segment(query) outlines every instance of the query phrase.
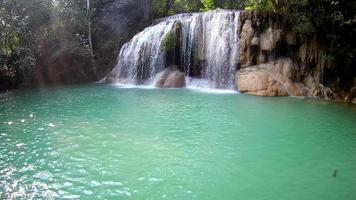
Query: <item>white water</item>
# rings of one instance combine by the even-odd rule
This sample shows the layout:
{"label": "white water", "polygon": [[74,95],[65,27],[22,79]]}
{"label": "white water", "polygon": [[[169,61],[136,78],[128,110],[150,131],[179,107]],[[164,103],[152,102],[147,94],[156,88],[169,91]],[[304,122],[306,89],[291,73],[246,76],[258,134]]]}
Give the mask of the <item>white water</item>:
{"label": "white water", "polygon": [[143,31],[135,36],[132,40],[123,46],[118,57],[118,61],[117,65],[111,74],[116,80],[122,84],[133,85],[152,85],[155,76],[165,68],[164,59],[165,54],[160,49],[161,42],[166,34],[172,29],[174,22],[179,21],[182,23],[181,53],[182,67],[183,68],[188,80],[195,80],[193,81],[187,81],[188,88],[234,89],[234,76],[237,65],[238,57],[238,42],[239,12],[219,10],[202,13],[197,13],[189,15],[183,14],[170,17],[158,24],[147,28]]}
{"label": "white water", "polygon": [[238,56],[238,38],[239,12],[229,11],[214,11],[195,15],[194,15],[187,20],[183,20],[183,52],[182,50],[183,63],[186,71],[191,70],[195,60],[194,56],[203,57],[204,62],[202,64],[202,77],[204,80],[208,80],[208,88],[226,88],[233,89],[234,81],[234,73],[237,66]]}
{"label": "white water", "polygon": [[[118,63],[113,72],[118,79],[124,80],[125,84],[146,84],[151,82],[146,79],[151,79],[158,73],[164,69],[163,54],[160,50],[160,45],[165,34],[167,34],[171,29],[173,25],[173,22],[167,21],[151,27],[147,28],[143,31],[135,36],[132,40],[124,45],[121,50],[118,57]],[[148,74],[143,73],[144,70]]]}

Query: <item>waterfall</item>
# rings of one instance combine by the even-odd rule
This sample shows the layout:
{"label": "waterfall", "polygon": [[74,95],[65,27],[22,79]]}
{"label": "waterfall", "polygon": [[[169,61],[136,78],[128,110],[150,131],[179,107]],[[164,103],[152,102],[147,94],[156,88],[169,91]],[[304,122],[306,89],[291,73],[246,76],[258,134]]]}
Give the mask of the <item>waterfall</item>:
{"label": "waterfall", "polygon": [[180,51],[174,51],[180,59],[171,59],[176,63],[169,63],[179,66],[179,69],[185,73],[189,84],[194,84],[196,79],[199,83],[204,83],[204,87],[230,89],[234,89],[234,75],[237,67],[238,59],[238,41],[239,19],[239,11],[217,10],[203,13],[181,14],[166,18],[161,22],[146,29],[132,38],[132,40],[125,44],[120,51],[118,58],[118,62],[114,70],[105,78],[124,84],[147,85],[151,85],[154,79],[155,75],[162,71],[168,66],[167,59],[168,53],[163,51],[161,47],[163,40],[172,30],[178,21],[180,25],[179,46]]}

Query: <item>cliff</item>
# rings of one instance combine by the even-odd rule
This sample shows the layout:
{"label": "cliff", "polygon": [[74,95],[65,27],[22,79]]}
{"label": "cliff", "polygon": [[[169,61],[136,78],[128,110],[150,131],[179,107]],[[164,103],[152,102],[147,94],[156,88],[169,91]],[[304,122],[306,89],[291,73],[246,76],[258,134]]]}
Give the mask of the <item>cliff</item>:
{"label": "cliff", "polygon": [[[271,13],[243,12],[240,15],[239,44],[239,69],[236,75],[236,81],[238,90],[243,93],[261,96],[301,96],[351,102],[356,102],[355,74],[348,77],[337,76],[335,72],[337,68],[338,63],[334,63],[328,51],[328,43],[313,35],[300,34],[291,30],[283,16]],[[353,76],[353,79],[348,78]]]}

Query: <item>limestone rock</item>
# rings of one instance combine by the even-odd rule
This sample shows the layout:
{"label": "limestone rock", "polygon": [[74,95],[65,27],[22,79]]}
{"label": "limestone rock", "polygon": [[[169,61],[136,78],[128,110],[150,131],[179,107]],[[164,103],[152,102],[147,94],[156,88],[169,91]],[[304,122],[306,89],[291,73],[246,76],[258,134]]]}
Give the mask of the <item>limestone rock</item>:
{"label": "limestone rock", "polygon": [[262,34],[261,35],[260,40],[261,50],[269,51],[275,48],[277,43],[281,37],[282,30],[278,29],[275,29],[269,28]]}
{"label": "limestone rock", "polygon": [[238,87],[238,91],[242,93],[246,93],[251,95],[262,96],[288,96],[288,94],[282,84],[279,83],[274,79],[266,72],[257,70],[250,69],[246,68],[248,69],[244,69],[237,73],[236,78]]}
{"label": "limestone rock", "polygon": [[337,100],[338,98],[338,97],[330,88],[326,87],[319,83],[314,83],[312,88],[309,88],[309,93],[307,95],[310,97],[323,99],[330,100]]}
{"label": "limestone rock", "polygon": [[251,45],[254,46],[259,46],[260,42],[260,39],[258,37],[254,37],[251,42]]}
{"label": "limestone rock", "polygon": [[294,64],[291,59],[287,58],[276,60],[268,63],[244,68],[237,72],[236,77],[236,81],[237,87],[239,92],[260,96],[301,96],[303,95],[302,91],[301,86],[293,81],[295,72],[295,68]]}
{"label": "limestone rock", "polygon": [[186,83],[185,81],[185,77],[184,73],[178,70],[177,66],[170,66],[162,72],[157,75],[156,78],[155,83],[155,87],[162,88],[180,88],[185,87]]}
{"label": "limestone rock", "polygon": [[239,42],[239,59],[238,59],[241,64],[242,67],[246,67],[251,65],[253,54],[250,47],[252,40],[254,36],[254,29],[252,28],[252,24],[251,20],[247,20],[249,19],[245,20],[242,26],[242,29],[240,33]]}
{"label": "limestone rock", "polygon": [[349,93],[348,94],[345,98],[345,101],[351,103],[356,103],[356,87],[352,87],[354,88],[351,88]]}

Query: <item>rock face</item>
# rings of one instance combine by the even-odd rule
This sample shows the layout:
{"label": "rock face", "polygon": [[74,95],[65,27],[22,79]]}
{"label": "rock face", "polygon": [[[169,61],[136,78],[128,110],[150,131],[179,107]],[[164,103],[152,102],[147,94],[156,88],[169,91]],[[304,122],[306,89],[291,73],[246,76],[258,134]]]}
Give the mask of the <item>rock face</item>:
{"label": "rock face", "polygon": [[307,78],[302,82],[295,81],[298,73],[297,69],[298,69],[290,58],[284,58],[262,64],[241,69],[236,74],[236,81],[237,87],[239,92],[259,96],[304,96],[316,98],[320,98],[330,100],[335,100],[339,98],[331,89],[326,87],[321,84],[316,82],[312,77]]}
{"label": "rock face", "polygon": [[352,103],[356,104],[356,87],[353,87],[350,92],[346,98],[346,101]]}
{"label": "rock face", "polygon": [[181,88],[186,86],[185,77],[184,73],[180,71],[179,71],[177,66],[171,66],[167,68],[162,72],[160,73],[156,76],[155,85],[155,87],[162,88]]}
{"label": "rock face", "polygon": [[96,9],[92,16],[93,23],[97,28],[94,30],[93,35],[94,50],[97,55],[97,61],[100,66],[100,71],[98,71],[98,77],[104,77],[115,65],[117,55],[123,44],[130,40],[134,35],[151,23],[150,14],[150,4],[149,0],[105,0],[101,1],[98,1],[95,6]]}
{"label": "rock face", "polygon": [[281,36],[281,34],[282,30],[278,29],[274,29],[270,27],[260,35],[260,46],[262,51],[269,51],[275,49],[276,47],[277,42],[280,40]]}
{"label": "rock face", "polygon": [[246,68],[242,69],[236,73],[236,81],[237,87],[239,92],[260,96],[302,96],[301,88],[297,84],[293,82],[293,78],[295,74],[295,67],[291,59],[285,58],[286,59],[281,59],[264,64],[253,66]]}
{"label": "rock face", "polygon": [[327,51],[327,46],[316,38],[297,34],[290,30],[283,17],[277,14],[270,13],[248,12],[241,12],[240,18],[238,62],[239,68],[235,78],[238,90],[243,93],[261,96],[302,96],[332,100],[341,100],[340,96],[344,97],[345,101],[352,102],[354,98],[351,91],[342,91],[341,95],[336,93],[340,89],[337,87],[331,89],[334,83],[339,80],[333,80],[333,64],[330,60]]}

